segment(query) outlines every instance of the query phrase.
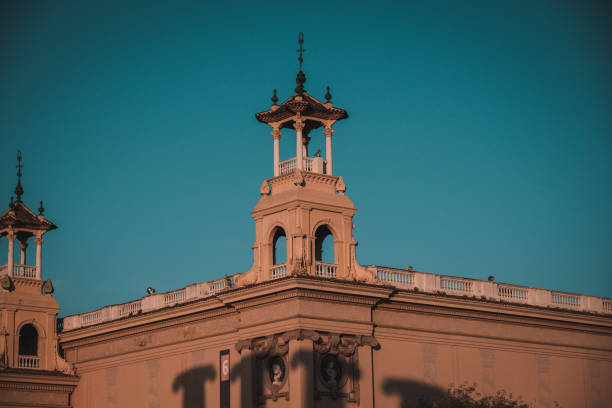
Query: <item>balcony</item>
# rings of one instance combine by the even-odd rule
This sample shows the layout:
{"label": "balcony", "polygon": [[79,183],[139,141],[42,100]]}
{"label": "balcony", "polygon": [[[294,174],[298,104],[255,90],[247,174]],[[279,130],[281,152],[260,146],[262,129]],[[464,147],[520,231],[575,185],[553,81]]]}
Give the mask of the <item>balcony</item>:
{"label": "balcony", "polygon": [[[319,157],[307,157],[303,159],[303,170],[305,171],[322,174],[326,174],[327,163],[323,158]],[[279,163],[279,175],[283,175],[288,174],[295,172],[297,167],[296,157],[283,161]]]}
{"label": "balcony", "polygon": [[[37,272],[37,267],[33,265],[17,264],[13,264],[13,270],[12,277],[21,278],[38,279]],[[0,265],[0,274],[8,274],[8,264]]]}
{"label": "balcony", "polygon": [[40,367],[40,361],[39,357],[35,356],[18,355],[18,368],[33,369],[39,369]]}

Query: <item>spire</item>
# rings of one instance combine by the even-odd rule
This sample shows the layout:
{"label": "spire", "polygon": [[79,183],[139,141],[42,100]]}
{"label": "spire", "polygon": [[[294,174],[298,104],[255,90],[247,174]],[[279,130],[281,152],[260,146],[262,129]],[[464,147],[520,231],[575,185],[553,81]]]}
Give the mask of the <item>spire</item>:
{"label": "spire", "polygon": [[21,202],[21,196],[23,195],[24,191],[22,186],[21,185],[21,175],[22,177],[21,168],[23,167],[21,163],[22,159],[21,153],[22,152],[18,151],[17,158],[18,162],[17,166],[16,166],[18,170],[17,174],[18,178],[18,182],[16,187],[14,191],[16,195],[17,199],[17,202]]}
{"label": "spire", "polygon": [[306,81],[306,76],[302,70],[303,58],[303,53],[307,50],[303,49],[304,35],[301,31],[298,36],[299,49],[297,51],[299,54],[298,62],[299,60],[299,71],[297,75],[296,80],[297,87],[295,88],[295,92],[300,96],[305,90],[303,85]]}

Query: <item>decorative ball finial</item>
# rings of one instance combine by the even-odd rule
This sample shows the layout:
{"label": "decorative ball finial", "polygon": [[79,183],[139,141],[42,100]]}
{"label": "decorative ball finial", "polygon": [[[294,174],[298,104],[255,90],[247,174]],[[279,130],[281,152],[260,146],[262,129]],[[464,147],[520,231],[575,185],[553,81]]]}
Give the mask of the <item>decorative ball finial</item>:
{"label": "decorative ball finial", "polygon": [[22,177],[21,168],[23,167],[21,163],[22,161],[22,156],[20,151],[18,151],[17,158],[18,162],[17,166],[16,166],[18,170],[17,174],[18,178],[18,182],[16,187],[14,191],[16,195],[17,199],[17,202],[21,202],[21,196],[23,195],[24,191],[22,186],[21,185],[21,175]]}
{"label": "decorative ball finial", "polygon": [[300,96],[305,90],[303,85],[306,81],[306,76],[302,70],[303,58],[303,53],[307,50],[303,49],[304,36],[303,32],[300,32],[298,38],[299,48],[297,51],[299,54],[298,62],[299,60],[299,71],[297,75],[296,80],[297,87],[295,88],[295,92]]}
{"label": "decorative ball finial", "polygon": [[40,204],[40,206],[38,210],[39,211],[39,215],[43,215],[45,210],[43,206],[43,202],[41,199]]}
{"label": "decorative ball finial", "polygon": [[277,91],[275,88],[273,91],[273,95],[271,99],[271,100],[273,103],[273,105],[276,105],[278,101],[277,92]]}
{"label": "decorative ball finial", "polygon": [[330,92],[330,87],[328,86],[326,87],[327,93],[326,91],[325,98],[327,102],[330,102],[332,97],[332,96]]}

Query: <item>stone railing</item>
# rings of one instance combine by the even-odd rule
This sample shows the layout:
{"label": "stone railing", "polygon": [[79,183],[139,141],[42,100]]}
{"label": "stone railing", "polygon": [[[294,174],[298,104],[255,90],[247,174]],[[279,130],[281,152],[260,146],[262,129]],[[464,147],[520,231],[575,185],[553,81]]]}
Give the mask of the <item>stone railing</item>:
{"label": "stone railing", "polygon": [[337,266],[336,264],[317,261],[315,263],[315,272],[316,276],[327,278],[335,278],[337,275]]}
{"label": "stone railing", "polygon": [[[503,283],[439,275],[415,271],[377,266],[368,266],[367,268],[372,274],[378,284],[391,286],[401,289],[417,290],[420,292],[436,294],[444,293],[450,295],[500,302],[523,304],[544,307],[605,314],[612,314],[612,299],[599,297],[566,293]],[[148,295],[138,300],[116,305],[107,306],[91,312],[63,317],[62,327],[58,326],[58,330],[68,331],[156,310],[213,296],[234,286],[239,273],[212,281],[193,284],[180,289],[164,293]],[[338,277],[338,264],[316,261],[314,267],[314,274],[319,277],[333,279]],[[272,280],[287,276],[287,264],[271,266],[270,271]]]}
{"label": "stone railing", "polygon": [[[18,264],[13,264],[13,277],[22,278],[37,279],[37,266],[33,265]],[[3,264],[5,265],[0,265],[0,274],[4,273],[8,273],[8,264]]]}
{"label": "stone railing", "polygon": [[94,311],[82,314],[67,316],[62,319],[62,325],[61,330],[66,331],[119,319],[168,307],[189,302],[195,300],[210,297],[231,287],[235,284],[236,275],[207,282],[202,282],[190,285],[180,289],[168,292],[148,295],[138,300],[116,305],[110,305]]}
{"label": "stone railing", "polygon": [[34,356],[18,355],[18,368],[33,369],[39,369],[40,367],[40,360],[38,356]]}
{"label": "stone railing", "polygon": [[281,264],[273,265],[270,269],[271,273],[271,277],[272,279],[276,279],[281,278],[287,276],[287,267],[286,263]]}
{"label": "stone railing", "polygon": [[122,317],[133,315],[140,313],[142,309],[142,304],[141,300],[136,302],[130,303],[122,305],[119,314]]}
{"label": "stone railing", "polygon": [[[319,157],[307,157],[303,159],[303,170],[308,172],[312,172],[316,173],[325,174],[326,170],[326,162],[323,158]],[[283,175],[292,173],[296,171],[297,166],[297,162],[295,157],[287,160],[281,161],[279,164],[279,175]]]}
{"label": "stone railing", "polygon": [[607,314],[612,314],[612,299],[584,295],[580,295],[503,283],[445,276],[421,272],[377,266],[369,266],[368,269],[376,276],[377,280],[381,283],[400,288],[417,290],[428,293],[444,293],[457,296],[465,296],[502,302],[526,304],[535,306],[564,309]]}

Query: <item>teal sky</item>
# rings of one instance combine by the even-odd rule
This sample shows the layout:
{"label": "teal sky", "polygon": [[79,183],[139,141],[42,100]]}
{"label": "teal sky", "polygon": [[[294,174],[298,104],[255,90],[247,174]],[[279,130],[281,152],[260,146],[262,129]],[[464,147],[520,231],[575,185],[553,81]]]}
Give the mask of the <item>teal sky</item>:
{"label": "teal sky", "polygon": [[[404,268],[409,264],[422,271],[481,279],[493,274],[498,281],[608,297],[612,296],[612,11],[610,2],[518,1],[442,2],[120,2],[4,1],[0,7],[0,195],[6,209],[15,184],[15,155],[20,148],[24,157],[24,202],[35,210],[43,198],[47,217],[61,227],[45,236],[43,274],[53,280],[62,315],[82,312],[144,296],[147,285],[164,291],[250,269],[255,227],[250,215],[263,179],[272,176],[272,138],[268,127],[257,122],[252,114],[269,108],[273,87],[283,101],[295,88],[297,33],[304,31],[306,90],[321,99],[330,84],[334,104],[349,111],[350,118],[338,124],[334,136],[334,173],[344,176],[348,194],[359,209],[355,218],[358,262]],[[282,160],[294,156],[295,137],[287,131],[281,140]],[[312,148],[323,147],[323,135],[315,133]],[[6,239],[0,241],[0,250],[6,254]]]}

